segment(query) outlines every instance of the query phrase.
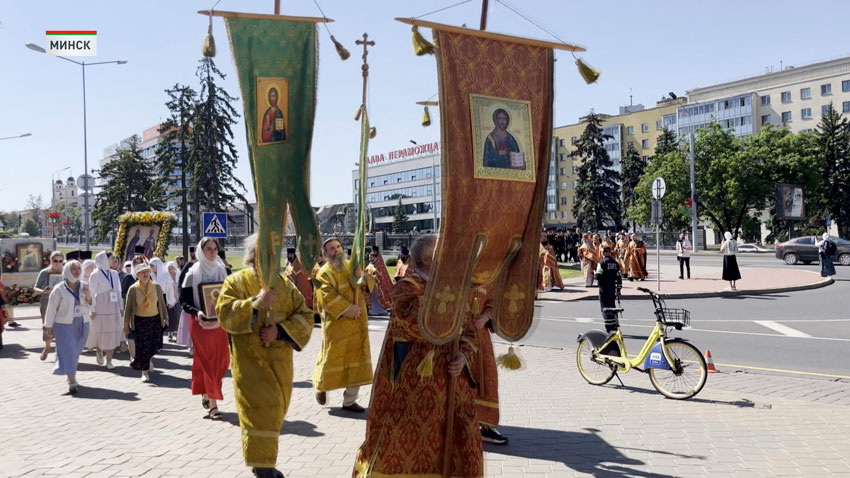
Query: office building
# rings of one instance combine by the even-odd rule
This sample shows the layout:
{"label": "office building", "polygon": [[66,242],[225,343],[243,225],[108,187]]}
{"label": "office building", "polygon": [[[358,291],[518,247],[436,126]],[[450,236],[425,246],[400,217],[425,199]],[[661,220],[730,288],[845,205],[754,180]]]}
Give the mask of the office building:
{"label": "office building", "polygon": [[[404,148],[370,156],[366,184],[366,206],[371,218],[371,231],[391,231],[396,211],[400,204],[408,218],[405,230],[411,230],[415,227],[420,232],[438,230],[441,202],[440,189],[440,144],[436,142],[420,145],[416,144]],[[359,170],[352,170],[353,204],[357,204],[357,192],[359,185]]]}

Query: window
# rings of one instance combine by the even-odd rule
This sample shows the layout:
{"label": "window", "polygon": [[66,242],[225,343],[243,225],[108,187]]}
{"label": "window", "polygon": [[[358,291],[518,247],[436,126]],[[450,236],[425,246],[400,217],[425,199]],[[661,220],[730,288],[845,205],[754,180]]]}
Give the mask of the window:
{"label": "window", "polygon": [[634,142],[632,141],[630,141],[626,144],[630,147],[634,147]]}
{"label": "window", "polygon": [[782,112],[781,117],[783,123],[788,122],[792,120],[792,114],[789,110],[788,112]]}
{"label": "window", "polygon": [[845,80],[843,81],[842,82],[842,90],[843,92],[847,92],[850,91],[850,80]]}
{"label": "window", "polygon": [[644,155],[643,154],[642,159],[645,163],[648,162],[649,158],[647,155]]}
{"label": "window", "polygon": [[561,185],[560,189],[562,190],[566,190],[567,188],[567,184],[566,182],[562,182]]}
{"label": "window", "polygon": [[662,129],[662,121],[660,120],[658,121],[656,121],[656,129],[658,130]]}
{"label": "window", "polygon": [[821,90],[821,94],[822,96],[831,95],[831,84],[824,84],[820,86]]}
{"label": "window", "polygon": [[[574,175],[577,174],[578,174],[578,167],[574,166],[573,166],[572,170]],[[849,101],[848,103],[850,103]],[[846,102],[845,104],[847,104]]]}
{"label": "window", "polygon": [[577,189],[578,183],[578,181],[573,181],[573,189]]}
{"label": "window", "polygon": [[562,168],[564,167],[560,168],[560,175],[566,175],[566,168]]}
{"label": "window", "polygon": [[770,96],[768,95],[761,97],[761,106],[770,105]]}
{"label": "window", "polygon": [[850,113],[850,101],[846,101],[842,103],[842,112],[846,113]]}
{"label": "window", "polygon": [[747,103],[746,99],[747,101],[746,97],[742,97],[741,99],[740,97],[740,107],[742,107],[746,106]]}
{"label": "window", "polygon": [[565,155],[564,153],[560,153],[560,157],[559,158],[561,162],[565,161],[566,157],[565,159]]}
{"label": "window", "polygon": [[832,105],[831,104],[829,105],[823,105],[821,114],[824,116],[828,115],[831,109],[832,109]]}
{"label": "window", "polygon": [[771,123],[771,115],[769,114],[767,115],[762,115],[761,118],[761,125],[763,126]]}
{"label": "window", "polygon": [[567,214],[566,211],[561,211],[561,219],[565,219],[567,218]]}
{"label": "window", "polygon": [[809,236],[808,237],[804,237],[794,241],[795,242],[799,244],[812,245],[814,244],[814,240],[813,237]]}
{"label": "window", "polygon": [[791,91],[781,92],[781,100],[784,104],[785,103],[791,102]]}
{"label": "window", "polygon": [[559,142],[559,146],[563,147],[564,145],[565,147],[565,141],[564,139],[560,139]]}
{"label": "window", "polygon": [[813,131],[813,129],[804,129],[800,131],[803,133],[812,133]]}
{"label": "window", "polygon": [[811,98],[811,88],[802,88],[800,91],[800,95],[801,99],[807,99]]}
{"label": "window", "polygon": [[629,135],[633,135],[634,133],[634,127],[632,126],[628,126],[627,129],[627,134]]}
{"label": "window", "polygon": [[556,218],[556,214],[555,212],[551,212],[550,214],[550,218],[551,220],[555,220]]}
{"label": "window", "polygon": [[649,141],[648,139],[644,139],[643,141],[642,139],[641,145],[643,149],[648,149],[649,147]]}
{"label": "window", "polygon": [[575,145],[577,142],[577,137],[571,137],[571,145]]}
{"label": "window", "polygon": [[559,198],[561,199],[561,205],[567,205],[567,199],[568,198],[564,197]]}
{"label": "window", "polygon": [[801,110],[801,119],[811,119],[812,115],[811,110],[811,108],[804,108],[802,109]]}
{"label": "window", "polygon": [[649,131],[649,127],[647,123],[646,125],[645,123],[641,125],[641,130],[643,133],[647,133]]}

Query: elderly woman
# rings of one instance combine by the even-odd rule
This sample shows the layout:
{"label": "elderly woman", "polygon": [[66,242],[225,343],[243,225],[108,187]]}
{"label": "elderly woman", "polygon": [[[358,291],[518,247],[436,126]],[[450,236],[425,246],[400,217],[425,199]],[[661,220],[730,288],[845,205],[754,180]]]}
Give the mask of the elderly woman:
{"label": "elderly woman", "polygon": [[836,274],[832,257],[835,248],[834,244],[830,241],[828,232],[823,232],[821,240],[816,240],[816,246],[818,250],[819,258],[821,269],[821,276],[824,277],[832,276]]}
{"label": "elderly woman", "polygon": [[205,418],[220,420],[221,416],[217,406],[217,400],[223,400],[222,381],[230,365],[230,359],[227,334],[220,326],[218,319],[209,319],[205,313],[199,290],[200,284],[223,283],[227,276],[224,264],[218,257],[219,248],[215,240],[205,236],[199,243],[196,250],[200,250],[196,262],[185,275],[180,294],[183,311],[190,315],[190,332],[194,348],[191,388],[193,395],[202,395],[202,406],[209,411]]}
{"label": "elderly woman", "polygon": [[89,331],[90,322],[89,317],[92,303],[92,299],[88,286],[81,283],[82,268],[79,262],[74,260],[65,264],[62,273],[64,280],[62,284],[55,287],[50,294],[45,315],[45,325],[48,336],[55,339],[56,345],[56,358],[53,370],[53,375],[66,375],[71,395],[77,393],[79,386],[76,380],[76,373],[79,357],[86,342]]}
{"label": "elderly woman", "polygon": [[90,333],[86,346],[96,349],[98,365],[104,365],[104,353],[106,357],[106,368],[111,370],[115,368],[112,362],[114,351],[120,344],[122,338],[123,320],[122,315],[124,304],[121,294],[120,278],[117,272],[110,267],[110,260],[115,256],[110,252],[102,251],[95,256],[95,262],[98,268],[89,278],[89,287],[94,303],[91,319]]}
{"label": "elderly woman", "polygon": [[50,349],[50,345],[51,341],[44,326],[46,310],[52,288],[50,285],[50,275],[57,275],[63,273],[64,256],[61,251],[54,251],[50,256],[50,265],[40,271],[37,277],[34,290],[40,299],[40,314],[44,330],[42,336],[44,343],[44,347],[40,357],[42,361],[46,360]]}
{"label": "elderly woman", "polygon": [[141,381],[150,382],[149,372],[152,364],[152,358],[157,350],[157,345],[162,336],[162,329],[168,322],[167,310],[162,289],[158,284],[151,280],[151,269],[147,263],[141,262],[134,269],[137,281],[128,289],[124,312],[124,333],[128,335],[132,329],[135,345],[135,355],[130,367],[142,372]]}

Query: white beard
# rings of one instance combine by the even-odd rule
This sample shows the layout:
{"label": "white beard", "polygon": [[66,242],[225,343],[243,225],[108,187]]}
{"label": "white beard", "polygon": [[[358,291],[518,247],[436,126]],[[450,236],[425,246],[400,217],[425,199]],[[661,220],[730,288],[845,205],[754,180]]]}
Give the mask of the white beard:
{"label": "white beard", "polygon": [[329,259],[329,263],[330,262],[332,267],[336,270],[340,270],[344,268],[344,258],[340,253],[332,258]]}

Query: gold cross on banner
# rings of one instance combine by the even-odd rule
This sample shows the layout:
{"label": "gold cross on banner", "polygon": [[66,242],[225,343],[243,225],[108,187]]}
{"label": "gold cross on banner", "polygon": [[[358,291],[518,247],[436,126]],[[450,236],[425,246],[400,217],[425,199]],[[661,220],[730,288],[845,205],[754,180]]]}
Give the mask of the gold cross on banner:
{"label": "gold cross on banner", "polygon": [[451,287],[447,286],[435,296],[439,300],[438,313],[442,315],[447,312],[447,304],[452,302],[458,297],[452,292]]}
{"label": "gold cross on banner", "polygon": [[524,299],[527,295],[525,293],[520,291],[517,284],[513,284],[513,285],[509,293],[508,292],[505,296],[509,301],[508,311],[513,314],[517,313],[518,311],[517,301]]}

